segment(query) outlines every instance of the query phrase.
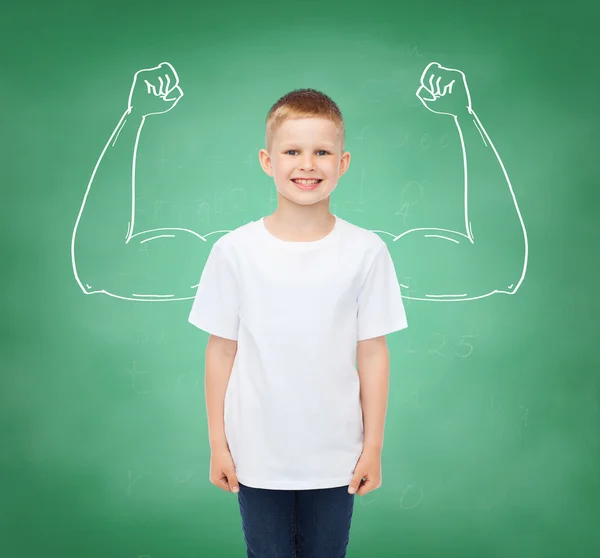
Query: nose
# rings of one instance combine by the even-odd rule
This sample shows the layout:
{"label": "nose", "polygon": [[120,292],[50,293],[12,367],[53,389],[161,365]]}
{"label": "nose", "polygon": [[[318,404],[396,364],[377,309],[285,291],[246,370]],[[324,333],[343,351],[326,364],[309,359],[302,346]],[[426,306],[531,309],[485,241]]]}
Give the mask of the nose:
{"label": "nose", "polygon": [[301,169],[303,171],[311,171],[315,169],[315,166],[312,159],[312,155],[306,155],[302,162]]}

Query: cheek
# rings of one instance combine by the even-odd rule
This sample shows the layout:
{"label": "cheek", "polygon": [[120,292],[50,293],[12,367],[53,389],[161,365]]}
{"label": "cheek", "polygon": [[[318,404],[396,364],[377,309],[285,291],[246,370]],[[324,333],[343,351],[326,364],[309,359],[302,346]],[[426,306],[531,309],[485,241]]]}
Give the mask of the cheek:
{"label": "cheek", "polygon": [[289,173],[290,171],[290,165],[285,163],[285,162],[278,161],[274,166],[274,170],[277,175],[285,175]]}

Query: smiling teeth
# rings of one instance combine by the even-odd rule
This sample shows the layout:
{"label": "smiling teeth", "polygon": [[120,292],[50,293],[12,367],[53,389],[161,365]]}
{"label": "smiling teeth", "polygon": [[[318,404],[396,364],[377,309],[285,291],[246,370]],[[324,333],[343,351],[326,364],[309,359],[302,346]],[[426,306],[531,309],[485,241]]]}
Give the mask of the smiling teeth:
{"label": "smiling teeth", "polygon": [[293,181],[302,184],[316,184],[320,181],[318,179],[308,180],[298,179],[296,179]]}

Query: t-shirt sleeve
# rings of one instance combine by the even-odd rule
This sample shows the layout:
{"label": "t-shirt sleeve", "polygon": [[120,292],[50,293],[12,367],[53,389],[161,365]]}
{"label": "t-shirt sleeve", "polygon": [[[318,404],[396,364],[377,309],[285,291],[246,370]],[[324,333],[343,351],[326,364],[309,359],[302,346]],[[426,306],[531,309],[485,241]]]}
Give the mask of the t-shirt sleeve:
{"label": "t-shirt sleeve", "polygon": [[238,340],[239,318],[239,304],[240,296],[237,277],[233,265],[217,242],[212,248],[203,270],[188,320],[192,324],[210,334],[232,340]]}
{"label": "t-shirt sleeve", "polygon": [[402,300],[400,286],[396,275],[395,268],[386,244],[383,243],[369,270],[359,293],[357,318],[358,322],[357,333],[357,340],[359,341],[385,335],[406,328],[407,324],[404,306]]}

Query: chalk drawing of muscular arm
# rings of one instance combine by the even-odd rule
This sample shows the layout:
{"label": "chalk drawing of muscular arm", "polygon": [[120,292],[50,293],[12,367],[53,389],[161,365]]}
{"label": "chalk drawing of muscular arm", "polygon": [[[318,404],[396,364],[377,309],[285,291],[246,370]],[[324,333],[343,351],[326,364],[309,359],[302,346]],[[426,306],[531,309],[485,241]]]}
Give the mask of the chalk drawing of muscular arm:
{"label": "chalk drawing of muscular arm", "polygon": [[465,74],[459,70],[446,68],[433,61],[423,70],[416,95],[430,112],[453,117],[461,145],[464,186],[464,230],[460,231],[441,228],[420,228],[408,230],[398,235],[379,230],[373,230],[385,240],[399,276],[403,298],[432,301],[461,301],[478,299],[497,294],[515,294],[523,281],[526,273],[528,253],[527,234],[508,175],[497,151],[473,108]]}
{"label": "chalk drawing of muscular arm", "polygon": [[[214,242],[229,230],[217,230],[204,235],[182,228],[163,228],[134,232],[136,188],[135,177],[137,150],[142,130],[148,117],[166,113],[174,108],[183,95],[175,69],[166,61],[156,67],[138,71],[134,77],[127,108],[105,146],[92,173],[73,231],[71,247],[72,266],[77,283],[85,294],[102,294],[126,300],[158,302],[193,299],[202,267]],[[464,232],[438,228],[408,230],[397,236],[385,231],[373,230],[387,242],[398,272],[404,298],[433,301],[462,301],[485,297],[497,293],[514,294],[524,279],[527,261],[527,240],[525,228],[505,169],[487,133],[473,110],[464,74],[432,62],[423,72],[417,95],[428,111],[453,117],[461,142],[464,174]],[[401,281],[403,276],[411,279],[406,284]]]}
{"label": "chalk drawing of muscular arm", "polygon": [[155,67],[141,70],[135,73],[128,101],[128,106],[103,149],[90,178],[73,231],[71,246],[71,256],[74,275],[84,294],[103,294],[120,299],[157,302],[190,299],[194,297],[202,268],[214,242],[229,231],[214,231],[204,236],[184,228],[161,228],[135,232],[136,206],[136,159],[142,131],[149,117],[155,118],[172,110],[183,96],[177,73],[171,64],[164,62]]}

